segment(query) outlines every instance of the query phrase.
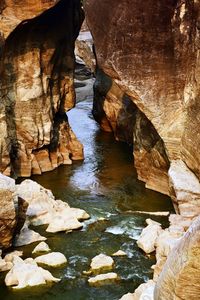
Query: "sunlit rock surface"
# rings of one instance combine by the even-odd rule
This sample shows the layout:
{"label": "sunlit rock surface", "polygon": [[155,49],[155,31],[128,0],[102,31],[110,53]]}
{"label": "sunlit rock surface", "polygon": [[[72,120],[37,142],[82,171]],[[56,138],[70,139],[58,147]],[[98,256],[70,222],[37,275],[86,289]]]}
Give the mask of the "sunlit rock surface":
{"label": "sunlit rock surface", "polygon": [[66,258],[62,253],[57,252],[54,252],[40,256],[38,256],[35,260],[37,264],[45,265],[46,266],[57,267],[67,263],[67,259]]}
{"label": "sunlit rock surface", "polygon": [[119,279],[118,275],[115,273],[104,273],[106,274],[101,274],[96,276],[89,279],[88,281],[91,286],[100,286],[114,283],[118,281]]}
{"label": "sunlit rock surface", "polygon": [[200,64],[198,43],[199,39],[199,1],[171,1],[165,0],[147,1],[125,0],[120,1],[108,0],[97,1],[93,0],[86,0],[84,5],[88,24],[94,40],[98,67],[93,114],[104,130],[113,130],[117,139],[131,141],[134,145],[134,151],[135,165],[140,179],[146,182],[146,186],[166,194],[170,194],[168,171],[171,162],[175,160],[182,160],[200,180],[200,160],[199,149],[200,143],[199,126],[200,122],[199,91]]}
{"label": "sunlit rock surface", "polygon": [[72,160],[83,159],[83,154],[82,146],[76,138],[69,125],[66,112],[75,105],[75,95],[73,83],[74,63],[74,44],[83,20],[83,13],[81,9],[79,0],[59,1],[54,0],[46,1],[23,1],[10,1],[6,0],[0,3],[0,30],[1,34],[0,53],[0,97],[1,101],[0,112],[1,117],[0,124],[1,135],[0,140],[1,147],[0,152],[0,171],[8,175],[14,173],[15,176],[28,176],[52,170],[62,164],[71,164]]}
{"label": "sunlit rock surface", "polygon": [[155,300],[180,300],[180,299],[184,300],[188,299],[195,300],[199,300],[200,290],[200,284],[199,280],[200,276],[200,218],[197,218],[183,237],[177,245],[173,249],[169,255],[167,261],[157,282],[155,290]]}
{"label": "sunlit rock surface", "polygon": [[49,271],[45,270],[40,267],[37,266],[37,263],[30,259],[25,261],[18,257],[15,257],[13,264],[13,268],[9,271],[5,278],[5,282],[6,286],[10,286],[15,289],[22,289],[24,288],[47,284],[49,282],[56,282],[60,281],[60,279],[53,277]]}

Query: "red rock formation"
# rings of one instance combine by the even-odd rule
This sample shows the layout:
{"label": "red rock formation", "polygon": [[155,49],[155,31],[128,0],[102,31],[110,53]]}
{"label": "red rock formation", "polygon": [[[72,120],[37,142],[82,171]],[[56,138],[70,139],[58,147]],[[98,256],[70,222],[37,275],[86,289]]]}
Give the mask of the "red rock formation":
{"label": "red rock formation", "polygon": [[72,108],[75,103],[75,96],[73,83],[74,63],[74,44],[83,20],[83,13],[80,7],[80,0],[23,1],[23,10],[21,9],[22,1],[6,1],[1,2],[0,12],[2,16],[0,23],[2,40],[6,38],[1,48],[1,72],[0,79],[1,117],[0,127],[1,135],[0,141],[1,147],[0,154],[1,160],[0,171],[9,175],[13,172],[18,176],[28,176],[52,170],[61,164],[70,164],[73,159],[83,159],[82,145],[77,140],[69,126],[66,111]]}
{"label": "red rock formation", "polygon": [[[168,170],[171,162],[175,160],[182,160],[196,175],[200,180],[200,157],[199,153],[200,141],[199,126],[200,122],[199,79],[200,68],[198,43],[199,37],[199,1],[192,0],[178,1],[161,0],[151,1],[124,0],[120,1],[104,0],[85,0],[85,8],[88,25],[93,35],[98,66],[114,83],[121,90],[121,94],[128,95],[130,100],[138,108],[133,112],[136,120],[132,129],[133,134],[135,165],[140,179],[146,182],[147,187],[169,194]],[[115,97],[110,95],[113,85],[107,86],[101,75],[97,80],[96,88],[97,94],[101,94],[101,101],[99,97],[95,97],[94,113],[97,120],[101,123],[102,127],[112,128],[117,136],[116,129],[111,125],[118,123],[124,133],[123,122],[119,122],[122,110],[116,108],[117,103],[121,102],[118,91]]]}

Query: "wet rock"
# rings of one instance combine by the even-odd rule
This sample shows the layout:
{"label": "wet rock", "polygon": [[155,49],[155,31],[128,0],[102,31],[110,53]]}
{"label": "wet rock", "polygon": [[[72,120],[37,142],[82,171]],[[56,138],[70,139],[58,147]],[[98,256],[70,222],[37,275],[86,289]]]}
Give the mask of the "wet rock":
{"label": "wet rock", "polygon": [[58,252],[53,252],[51,253],[39,256],[36,259],[35,257],[35,261],[38,265],[39,264],[52,267],[57,267],[67,263],[67,259],[66,258],[62,253]]}
{"label": "wet rock", "polygon": [[5,282],[6,286],[10,286],[14,288],[15,289],[22,289],[27,287],[31,287],[41,285],[47,284],[49,282],[56,282],[60,281],[60,279],[53,277],[49,271],[45,270],[40,267],[38,267],[36,263],[31,263],[27,261],[26,262],[21,259],[22,258],[16,257],[15,257],[13,262],[13,266],[12,268],[8,273],[5,278]]}
{"label": "wet rock", "polygon": [[115,273],[107,273],[105,274],[101,274],[96,276],[89,279],[88,281],[91,286],[98,286],[110,284],[114,283],[119,280],[119,278],[117,274]]}
{"label": "wet rock", "polygon": [[50,252],[51,250],[48,245],[47,243],[43,242],[39,243],[33,250],[32,253],[35,254],[42,252]]}
{"label": "wet rock", "polygon": [[57,267],[67,263],[67,259],[66,258],[62,253],[58,252],[54,252],[40,256],[38,256],[35,260],[36,263],[39,264],[52,267]]}
{"label": "wet rock", "polygon": [[155,251],[155,249],[156,241],[159,235],[162,231],[161,225],[158,223],[149,219],[146,222],[150,224],[145,228],[143,230],[137,242],[138,247],[142,249],[145,253],[150,253],[154,251]]}
{"label": "wet rock", "polygon": [[100,254],[96,256],[92,259],[90,266],[92,271],[95,272],[99,272],[103,270],[110,270],[112,269],[114,264],[114,260],[111,257],[104,254]]}

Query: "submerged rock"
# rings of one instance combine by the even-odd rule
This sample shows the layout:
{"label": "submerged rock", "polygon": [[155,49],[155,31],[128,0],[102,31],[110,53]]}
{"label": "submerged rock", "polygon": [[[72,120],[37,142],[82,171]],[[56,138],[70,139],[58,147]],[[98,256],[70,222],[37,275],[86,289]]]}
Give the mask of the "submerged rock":
{"label": "submerged rock", "polygon": [[42,265],[53,267],[57,267],[67,263],[67,259],[66,258],[62,253],[58,252],[54,252],[40,256],[36,258],[35,257],[35,262]]}
{"label": "submerged rock", "polygon": [[37,264],[29,261],[24,261],[20,258],[19,257],[15,257],[13,262],[13,266],[11,270],[8,273],[5,278],[5,282],[6,286],[10,286],[14,288],[15,289],[22,289],[27,287],[31,287],[41,285],[47,284],[49,282],[56,282],[60,281],[60,279],[53,277],[49,271],[45,270],[40,267],[37,266]]}
{"label": "submerged rock", "polygon": [[114,260],[112,259],[113,258],[104,254],[100,254],[96,256],[92,259],[92,261],[90,265],[92,271],[95,272],[99,272],[103,270],[110,270],[112,269],[114,264]]}
{"label": "submerged rock", "polygon": [[96,276],[89,279],[88,280],[89,284],[92,286],[99,286],[109,284],[111,284],[119,280],[119,278],[117,274],[115,273],[108,273],[104,274],[101,274]]}
{"label": "submerged rock", "polygon": [[42,252],[50,252],[51,250],[48,245],[47,243],[43,242],[39,243],[33,250],[32,253],[35,254]]}

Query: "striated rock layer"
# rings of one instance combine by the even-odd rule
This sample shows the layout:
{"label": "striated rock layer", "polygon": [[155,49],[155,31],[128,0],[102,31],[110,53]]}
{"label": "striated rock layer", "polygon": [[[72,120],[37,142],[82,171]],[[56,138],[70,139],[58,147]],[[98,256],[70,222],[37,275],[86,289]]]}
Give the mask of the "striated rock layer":
{"label": "striated rock layer", "polygon": [[[200,122],[199,91],[200,66],[199,53],[199,42],[200,2],[195,0],[175,1],[163,0],[149,1],[124,0],[120,1],[108,0],[85,0],[86,18],[94,39],[95,49],[99,71],[97,71],[97,79],[95,87],[94,115],[104,130],[113,130],[116,138],[134,143],[134,149],[135,165],[138,172],[138,177],[145,182],[148,187],[166,194],[171,194],[173,187],[169,186],[169,178],[168,171],[171,163],[178,160],[193,172],[196,179],[200,180],[200,158],[199,151],[200,141],[199,126]],[[187,175],[184,180],[187,182]]]}
{"label": "striated rock layer", "polygon": [[23,1],[23,11],[22,8],[22,1],[10,1],[6,0],[0,3],[0,60],[1,64],[0,73],[0,130],[1,134],[0,141],[0,172],[9,175],[13,173],[17,176],[28,176],[52,170],[61,164],[71,164],[71,160],[82,159],[83,155],[82,145],[77,140],[69,125],[66,112],[75,105],[75,95],[73,83],[74,63],[74,44],[83,20],[83,14],[79,0]]}
{"label": "striated rock layer", "polygon": [[200,218],[197,218],[178,244],[173,249],[168,256],[167,261],[164,267],[155,287],[154,298],[156,300],[181,300],[185,300],[189,299],[194,300],[198,300],[200,293],[200,281],[199,283],[200,274]]}

